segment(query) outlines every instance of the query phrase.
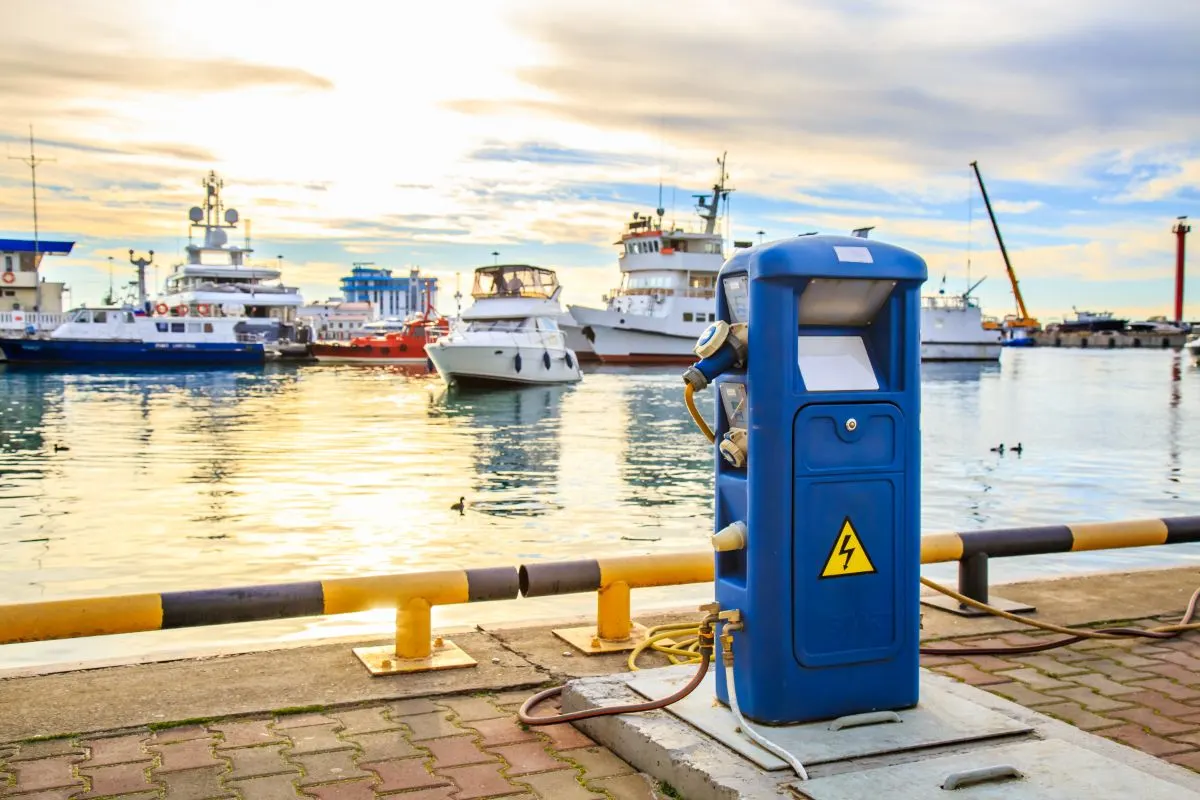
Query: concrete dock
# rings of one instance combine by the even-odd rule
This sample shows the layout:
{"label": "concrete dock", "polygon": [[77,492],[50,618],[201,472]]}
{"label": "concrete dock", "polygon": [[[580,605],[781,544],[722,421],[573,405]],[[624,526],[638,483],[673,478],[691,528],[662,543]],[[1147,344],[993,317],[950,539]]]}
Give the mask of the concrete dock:
{"label": "concrete dock", "polygon": [[1135,332],[1104,332],[1064,333],[1043,331],[1036,333],[1033,337],[1038,347],[1050,347],[1108,349],[1141,348],[1158,349],[1180,349],[1185,345],[1188,334],[1166,334]]}
{"label": "concrete dock", "polygon": [[[27,800],[58,798],[369,798],[390,795],[408,800],[491,798],[657,798],[678,796],[673,788],[656,784],[570,726],[522,729],[514,711],[534,689],[574,677],[624,671],[625,655],[577,655],[545,627],[486,626],[447,633],[480,662],[475,669],[371,679],[345,642],[149,664],[0,675],[0,795]],[[924,657],[922,666],[1175,765],[1200,773],[1200,634],[1169,641],[1089,641],[1035,655]],[[1148,627],[1177,622],[1200,579],[1200,569],[1186,568],[1006,585],[996,593],[1039,607],[1038,619],[1071,625],[1124,624]],[[1022,645],[1050,636],[1001,619],[971,619],[925,610],[924,640],[963,646]],[[697,617],[693,609],[655,615],[638,615],[645,625]],[[644,666],[663,666],[657,656],[647,656]]]}

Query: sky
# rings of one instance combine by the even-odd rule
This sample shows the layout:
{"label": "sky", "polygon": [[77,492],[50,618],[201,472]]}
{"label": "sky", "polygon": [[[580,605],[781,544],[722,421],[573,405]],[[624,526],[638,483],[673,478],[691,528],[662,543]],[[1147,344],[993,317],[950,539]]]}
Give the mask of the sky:
{"label": "sky", "polygon": [[[1108,310],[1135,318],[1172,313],[1176,216],[1200,217],[1200,23],[1193,0],[998,0],[957,4],[938,0],[663,0],[659,2],[510,0],[301,3],[152,0],[2,0],[0,9],[0,196],[0,237],[32,237],[28,126],[38,141],[39,202],[40,236],[77,241],[71,256],[47,259],[46,277],[69,284],[72,304],[98,301],[108,288],[110,255],[117,284],[134,278],[127,251],[153,249],[159,282],[182,257],[189,207],[202,202],[201,179],[212,169],[225,180],[225,202],[251,221],[256,260],[283,264],[286,281],[315,301],[337,295],[338,278],[356,261],[402,270],[416,265],[442,279],[441,310],[452,311],[456,275],[469,292],[471,269],[494,260],[557,268],[567,302],[595,305],[620,281],[614,243],[625,221],[660,204],[683,226],[696,221],[692,195],[710,190],[725,151],[733,191],[724,225],[731,240],[766,240],[873,225],[872,237],[910,248],[930,265],[929,290],[963,291],[970,277],[987,314],[1015,311],[1010,287],[969,163],[977,159],[1031,314],[1050,321],[1078,309]],[[1189,280],[1186,317],[1200,320],[1200,274]],[[1197,272],[1198,230],[1188,265]]]}

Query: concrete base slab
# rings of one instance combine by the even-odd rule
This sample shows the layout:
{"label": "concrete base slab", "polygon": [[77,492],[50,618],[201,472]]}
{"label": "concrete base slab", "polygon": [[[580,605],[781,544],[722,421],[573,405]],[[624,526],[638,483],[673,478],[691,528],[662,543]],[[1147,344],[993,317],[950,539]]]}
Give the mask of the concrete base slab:
{"label": "concrete base slab", "polygon": [[[997,737],[820,762],[801,752],[810,780],[800,783],[789,770],[769,771],[666,710],[597,718],[576,723],[580,729],[643,772],[671,785],[688,800],[729,799],[778,800],[781,795],[819,800],[845,800],[876,796],[903,798],[942,795],[939,785],[954,772],[970,772],[981,767],[1004,766],[1006,761],[1023,774],[1033,774],[1059,756],[1067,758],[1054,771],[1052,788],[1039,794],[1034,781],[982,783],[959,791],[964,796],[1021,800],[1086,797],[1090,800],[1126,800],[1130,796],[1179,800],[1200,800],[1200,774],[1049,718],[981,690],[922,670],[922,704],[964,702],[985,716],[998,715],[1015,732]],[[630,688],[630,673],[571,681],[561,696],[564,713],[641,701],[644,697]],[[686,681],[694,667],[685,665],[637,673],[640,680]],[[903,786],[889,770],[902,768],[911,771],[910,779],[919,781],[901,791],[887,781]],[[1147,787],[1134,794],[1119,788],[1123,782]],[[863,783],[859,776],[873,771],[880,783]],[[759,729],[775,740],[779,728]],[[936,759],[970,755],[961,763]],[[1007,749],[1020,745],[1030,746],[1014,752]],[[710,693],[706,698],[710,706],[715,702]],[[1048,740],[1056,744],[1042,751]]]}
{"label": "concrete base slab", "polygon": [[[897,711],[891,721],[852,727],[840,727],[829,721],[789,726],[756,725],[754,729],[790,753],[802,753],[805,766],[899,751],[1030,732],[1030,727],[964,699],[938,690],[936,684],[925,680],[920,688],[921,702],[917,707]],[[768,771],[788,769],[786,762],[761,748],[738,731],[738,723],[729,709],[716,704],[714,675],[711,671],[697,690],[667,710]],[[678,691],[692,677],[683,670],[653,670],[635,673],[628,686],[647,699],[659,699]]]}
{"label": "concrete base slab", "polygon": [[[936,608],[964,617],[978,617],[989,616],[989,612],[984,611],[971,606],[962,604],[953,598],[946,595],[938,594],[921,597],[921,604]],[[988,605],[1006,612],[1016,614],[1032,614],[1036,612],[1035,606],[989,595]]]}

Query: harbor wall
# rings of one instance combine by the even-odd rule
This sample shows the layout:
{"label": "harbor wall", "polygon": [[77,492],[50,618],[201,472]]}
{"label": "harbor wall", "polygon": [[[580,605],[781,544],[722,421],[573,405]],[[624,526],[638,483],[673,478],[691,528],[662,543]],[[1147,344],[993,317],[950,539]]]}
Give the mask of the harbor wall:
{"label": "harbor wall", "polygon": [[1143,332],[1079,332],[1075,333],[1039,332],[1033,336],[1039,347],[1063,347],[1108,349],[1127,348],[1177,349],[1184,347],[1188,334],[1167,334]]}

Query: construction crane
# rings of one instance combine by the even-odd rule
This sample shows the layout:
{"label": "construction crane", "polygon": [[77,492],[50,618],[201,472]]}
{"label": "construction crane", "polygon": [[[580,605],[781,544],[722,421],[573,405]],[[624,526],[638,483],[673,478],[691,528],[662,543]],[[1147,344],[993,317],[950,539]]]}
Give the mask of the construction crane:
{"label": "construction crane", "polygon": [[981,175],[976,161],[972,161],[970,165],[974,171],[1005,265],[1017,306],[1018,315],[1009,315],[1005,317],[1005,326],[1009,328],[1022,328],[1029,332],[1041,330],[1040,322],[1029,316],[1019,287],[1019,283],[1009,257]]}

